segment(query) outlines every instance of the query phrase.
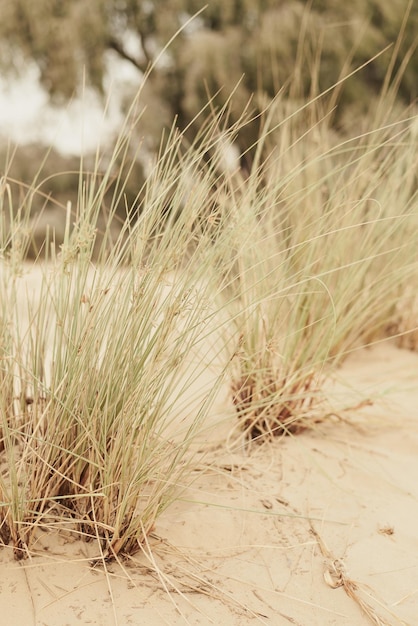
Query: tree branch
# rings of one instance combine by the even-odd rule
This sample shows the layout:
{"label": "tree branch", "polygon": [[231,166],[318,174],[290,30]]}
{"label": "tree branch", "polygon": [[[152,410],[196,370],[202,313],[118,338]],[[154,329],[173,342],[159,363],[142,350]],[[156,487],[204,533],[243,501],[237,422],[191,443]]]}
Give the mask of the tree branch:
{"label": "tree branch", "polygon": [[128,53],[120,42],[114,38],[110,38],[107,43],[108,48],[114,50],[120,57],[129,62],[141,72],[144,73],[146,72],[148,65],[148,59],[145,60],[145,62],[142,62],[132,55]]}

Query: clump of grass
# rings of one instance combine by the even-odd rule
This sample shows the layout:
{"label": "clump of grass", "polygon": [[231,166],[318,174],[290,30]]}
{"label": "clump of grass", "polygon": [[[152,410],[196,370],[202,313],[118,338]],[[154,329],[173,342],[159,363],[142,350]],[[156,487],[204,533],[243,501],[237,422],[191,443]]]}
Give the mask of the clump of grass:
{"label": "clump of grass", "polygon": [[[96,171],[89,175],[81,169],[78,202],[74,212],[68,204],[63,245],[56,247],[53,232],[47,234],[44,248],[34,265],[40,275],[35,294],[29,287],[22,303],[22,284],[29,269],[25,264],[24,246],[16,246],[13,232],[22,230],[12,210],[9,224],[3,229],[2,254],[1,378],[4,384],[0,398],[4,475],[0,480],[2,541],[13,545],[17,558],[23,558],[36,544],[40,529],[57,528],[98,543],[102,559],[137,551],[163,509],[168,506],[180,484],[188,482],[191,444],[197,428],[207,414],[224,374],[221,366],[209,388],[201,388],[193,400],[189,392],[213,357],[196,364],[193,360],[214,318],[206,277],[211,259],[212,226],[208,225],[210,189],[216,168],[215,161],[202,172],[203,155],[219,142],[218,124],[213,121],[204,126],[195,143],[185,149],[183,136],[174,129],[164,141],[143,188],[137,191],[142,204],[131,208],[139,217],[133,221],[129,212],[116,240],[112,240],[111,225],[115,212],[111,207],[106,228],[97,246],[97,222],[115,158],[126,155],[131,132],[121,134],[103,177]],[[119,206],[123,191],[123,179],[116,186],[114,207]],[[2,198],[11,202],[4,184]]]}
{"label": "clump of grass", "polygon": [[[224,142],[231,141],[249,116],[245,114],[235,125],[228,126],[228,106],[210,117],[191,144],[174,128],[167,134],[132,207],[128,206],[116,238],[112,226],[124,197],[125,177],[113,177],[116,162],[127,176],[135,112],[129,117],[102,175],[100,154],[90,175],[80,166],[78,204],[66,208],[63,243],[58,246],[51,229],[35,263],[39,278],[34,288],[26,279],[31,189],[16,213],[6,178],[1,188],[1,284],[0,351],[1,410],[0,537],[4,544],[11,543],[18,558],[33,550],[41,529],[57,528],[94,542],[103,560],[139,550],[160,514],[171,501],[180,483],[189,481],[191,444],[228,369],[232,399],[244,434],[255,439],[300,432],[321,417],[322,382],[352,349],[382,338],[397,319],[400,299],[410,278],[416,276],[416,164],[408,119],[373,127],[359,137],[336,141],[317,97],[282,119],[276,117],[280,101],[272,103],[266,111],[249,176],[222,168]],[[207,367],[217,359],[217,376],[191,400],[190,393]],[[110,181],[114,195],[99,239],[98,226]],[[201,360],[201,349],[210,338],[208,356]]]}
{"label": "clump of grass", "polygon": [[[254,166],[247,179],[232,179],[223,187],[223,208],[231,225],[227,248],[229,259],[228,269],[215,278],[222,287],[223,300],[235,328],[236,353],[231,374],[231,392],[240,421],[246,434],[252,438],[300,432],[320,416],[322,400],[321,388],[324,380],[349,352],[389,335],[399,310],[399,303],[417,269],[415,256],[417,224],[416,159],[410,130],[413,116],[379,127],[372,121],[369,131],[355,138],[336,140],[315,99],[273,126],[273,113],[266,123],[258,143]],[[301,131],[306,119],[318,120]],[[315,109],[307,116],[307,107]]]}

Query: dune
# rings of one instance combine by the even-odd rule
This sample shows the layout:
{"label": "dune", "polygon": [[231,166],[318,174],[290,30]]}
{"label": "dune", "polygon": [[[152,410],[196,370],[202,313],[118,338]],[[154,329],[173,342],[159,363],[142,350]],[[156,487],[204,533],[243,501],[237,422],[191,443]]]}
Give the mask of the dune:
{"label": "dune", "polygon": [[199,466],[178,500],[159,517],[142,552],[126,560],[103,565],[95,559],[97,549],[93,543],[78,542],[70,533],[42,533],[30,559],[16,562],[9,547],[0,550],[0,597],[2,622],[15,625],[70,626],[78,624],[122,625],[225,625],[270,624],[280,626],[364,626],[371,624],[414,626],[418,612],[418,538],[416,528],[418,513],[418,408],[418,354],[400,349],[389,341],[354,353],[339,371],[329,390],[341,410],[299,436],[280,438],[262,445],[250,444],[226,436],[236,420],[224,393],[214,407],[216,427],[204,432],[199,443]]}

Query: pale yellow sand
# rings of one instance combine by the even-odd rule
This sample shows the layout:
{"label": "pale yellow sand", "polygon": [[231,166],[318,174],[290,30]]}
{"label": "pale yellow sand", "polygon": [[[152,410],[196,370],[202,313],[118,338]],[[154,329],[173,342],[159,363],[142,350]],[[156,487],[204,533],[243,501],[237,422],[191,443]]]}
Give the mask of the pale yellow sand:
{"label": "pale yellow sand", "polygon": [[332,391],[339,406],[360,404],[371,397],[377,398],[371,406],[367,404],[316,427],[314,431],[261,446],[239,446],[226,438],[235,419],[224,393],[215,407],[217,427],[201,436],[201,470],[179,500],[160,517],[144,553],[123,564],[111,563],[107,571],[89,564],[98,549],[92,544],[78,543],[70,536],[41,534],[37,557],[17,563],[7,548],[0,551],[0,624],[19,626],[72,626],[78,624],[116,625],[205,625],[243,626],[256,624],[310,626],[417,625],[418,617],[418,354],[397,349],[389,342],[371,349],[359,351],[340,370]]}

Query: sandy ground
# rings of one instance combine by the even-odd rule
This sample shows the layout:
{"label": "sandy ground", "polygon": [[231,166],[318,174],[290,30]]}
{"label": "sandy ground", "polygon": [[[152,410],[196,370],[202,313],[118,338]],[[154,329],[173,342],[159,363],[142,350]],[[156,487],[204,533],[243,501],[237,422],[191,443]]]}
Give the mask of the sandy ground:
{"label": "sandy ground", "polygon": [[[281,439],[262,446],[246,444],[228,436],[236,423],[227,392],[220,394],[207,429],[199,440],[200,464],[192,484],[185,488],[181,498],[160,517],[144,551],[128,562],[92,567],[96,546],[75,541],[72,536],[41,534],[34,558],[17,564],[8,548],[0,551],[0,624],[23,626],[72,626],[76,624],[119,625],[240,625],[255,624],[310,626],[418,625],[418,355],[386,343],[358,352],[347,361],[328,388],[338,413],[302,436]],[[210,386],[214,374],[207,370],[195,380],[194,387]],[[36,291],[41,275],[31,273],[24,277],[29,290]]]}
{"label": "sandy ground", "polygon": [[127,562],[92,568],[89,560],[94,554],[94,546],[72,541],[70,537],[45,535],[37,556],[17,564],[6,548],[0,552],[0,623],[14,626],[124,625],[243,625],[256,624],[310,626],[414,625],[418,623],[418,355],[398,349],[389,343],[356,353],[339,372],[332,391],[340,406],[359,403],[374,396],[373,404],[347,412],[298,437],[282,439],[262,446],[225,445],[224,433],[231,417],[225,404],[225,421],[202,443],[201,469],[178,501],[160,517],[143,553]]}

